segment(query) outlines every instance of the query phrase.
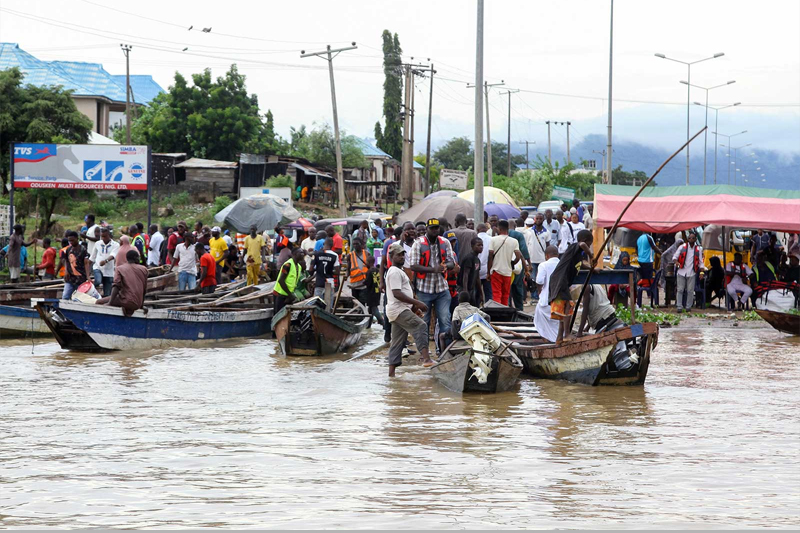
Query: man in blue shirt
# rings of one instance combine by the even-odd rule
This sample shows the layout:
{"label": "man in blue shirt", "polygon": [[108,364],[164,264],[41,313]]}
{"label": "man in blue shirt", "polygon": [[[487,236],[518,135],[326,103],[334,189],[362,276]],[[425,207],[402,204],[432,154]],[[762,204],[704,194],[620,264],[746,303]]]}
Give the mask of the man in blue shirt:
{"label": "man in blue shirt", "polygon": [[662,252],[656,245],[652,237],[648,233],[643,233],[637,240],[637,253],[639,265],[639,278],[648,282],[645,286],[649,286],[649,282],[653,276],[654,251],[661,254]]}

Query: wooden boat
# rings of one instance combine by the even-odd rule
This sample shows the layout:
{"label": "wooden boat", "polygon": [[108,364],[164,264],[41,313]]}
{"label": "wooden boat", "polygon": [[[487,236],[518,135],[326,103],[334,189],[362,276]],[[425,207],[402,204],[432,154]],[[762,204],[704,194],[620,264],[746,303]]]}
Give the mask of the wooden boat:
{"label": "wooden boat", "polygon": [[800,315],[762,309],[755,309],[756,313],[773,327],[779,331],[792,335],[800,335]]}
{"label": "wooden boat", "polygon": [[[22,337],[44,335],[50,335],[51,331],[42,320],[35,306],[38,301],[45,300],[58,300],[61,296],[63,289],[63,280],[51,280],[32,283],[21,289],[16,285],[11,285],[12,289],[0,289],[0,299],[4,294],[11,305],[0,305],[0,335],[7,337]],[[168,289],[177,285],[177,272],[167,273],[164,267],[156,267],[148,269],[147,293],[155,293]]]}
{"label": "wooden boat", "polygon": [[431,372],[442,385],[454,392],[475,392],[492,393],[506,391],[514,387],[523,368],[523,364],[514,352],[507,345],[498,349],[495,353],[491,354],[491,370],[485,383],[480,383],[470,365],[473,347],[463,340],[457,340],[450,344],[442,354],[438,363],[430,368]]}
{"label": "wooden boat", "polygon": [[163,309],[145,308],[136,311],[130,316],[125,316],[121,308],[64,301],[54,302],[38,302],[36,307],[39,314],[62,348],[83,351],[99,351],[162,348],[177,346],[189,346],[223,340],[255,338],[269,333],[272,314],[272,288],[252,286],[246,293],[232,291],[218,295],[215,299],[204,300],[199,303]]}
{"label": "wooden boat", "polygon": [[328,355],[340,353],[359,342],[364,330],[372,318],[363,304],[352,297],[340,297],[337,309],[332,312],[327,311],[324,301],[316,296],[280,309],[272,321],[272,328],[277,339],[283,356],[313,356]]}
{"label": "wooden boat", "polygon": [[[654,323],[636,324],[567,340],[558,345],[540,336],[532,321],[527,319],[526,314],[515,315],[516,321],[497,321],[495,317],[508,316],[508,311],[485,306],[483,310],[492,316],[492,325],[503,340],[509,342],[523,364],[523,373],[536,377],[563,380],[591,385],[642,385],[645,381],[649,367],[651,351],[657,346],[659,327]],[[623,371],[618,369],[614,361],[614,354],[624,355],[623,350],[635,354],[639,361]]]}

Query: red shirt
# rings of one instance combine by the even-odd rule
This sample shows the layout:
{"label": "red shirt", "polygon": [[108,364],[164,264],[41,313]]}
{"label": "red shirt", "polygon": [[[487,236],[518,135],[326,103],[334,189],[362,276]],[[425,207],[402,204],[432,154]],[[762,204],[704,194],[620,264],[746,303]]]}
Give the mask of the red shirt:
{"label": "red shirt", "polygon": [[334,251],[341,256],[341,254],[343,250],[343,240],[341,236],[337,233],[335,233],[333,237],[333,245],[332,250]]}
{"label": "red shirt", "polygon": [[210,253],[206,253],[201,256],[200,261],[200,267],[206,267],[207,269],[206,277],[201,281],[200,286],[203,287],[215,286],[217,284],[216,279],[216,263]]}
{"label": "red shirt", "polygon": [[179,236],[177,232],[173,232],[168,238],[167,243],[167,256],[166,260],[168,265],[171,265],[173,256],[179,242]]}
{"label": "red shirt", "polygon": [[45,250],[42,257],[42,262],[38,265],[36,267],[37,270],[45,269],[45,274],[55,275],[55,262],[56,252],[55,248],[50,247]]}

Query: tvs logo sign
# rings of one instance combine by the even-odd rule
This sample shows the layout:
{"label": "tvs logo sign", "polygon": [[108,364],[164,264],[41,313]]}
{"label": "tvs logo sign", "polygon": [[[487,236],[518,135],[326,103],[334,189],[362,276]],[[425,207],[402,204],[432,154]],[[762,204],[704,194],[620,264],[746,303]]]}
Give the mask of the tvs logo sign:
{"label": "tvs logo sign", "polygon": [[49,158],[57,156],[57,148],[55,144],[34,145],[26,144],[22,144],[14,146],[14,163],[37,163]]}

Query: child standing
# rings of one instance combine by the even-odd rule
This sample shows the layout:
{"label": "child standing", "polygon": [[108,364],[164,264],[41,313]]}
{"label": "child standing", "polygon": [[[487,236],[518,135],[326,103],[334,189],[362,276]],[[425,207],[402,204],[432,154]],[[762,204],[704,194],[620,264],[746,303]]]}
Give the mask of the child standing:
{"label": "child standing", "polygon": [[[381,292],[380,285],[381,279],[379,269],[375,267],[375,258],[371,255],[367,255],[367,265],[368,269],[366,275],[366,304],[371,315],[376,318],[378,323],[383,327],[383,317],[379,309]],[[372,320],[370,319],[367,328],[371,328]]]}

